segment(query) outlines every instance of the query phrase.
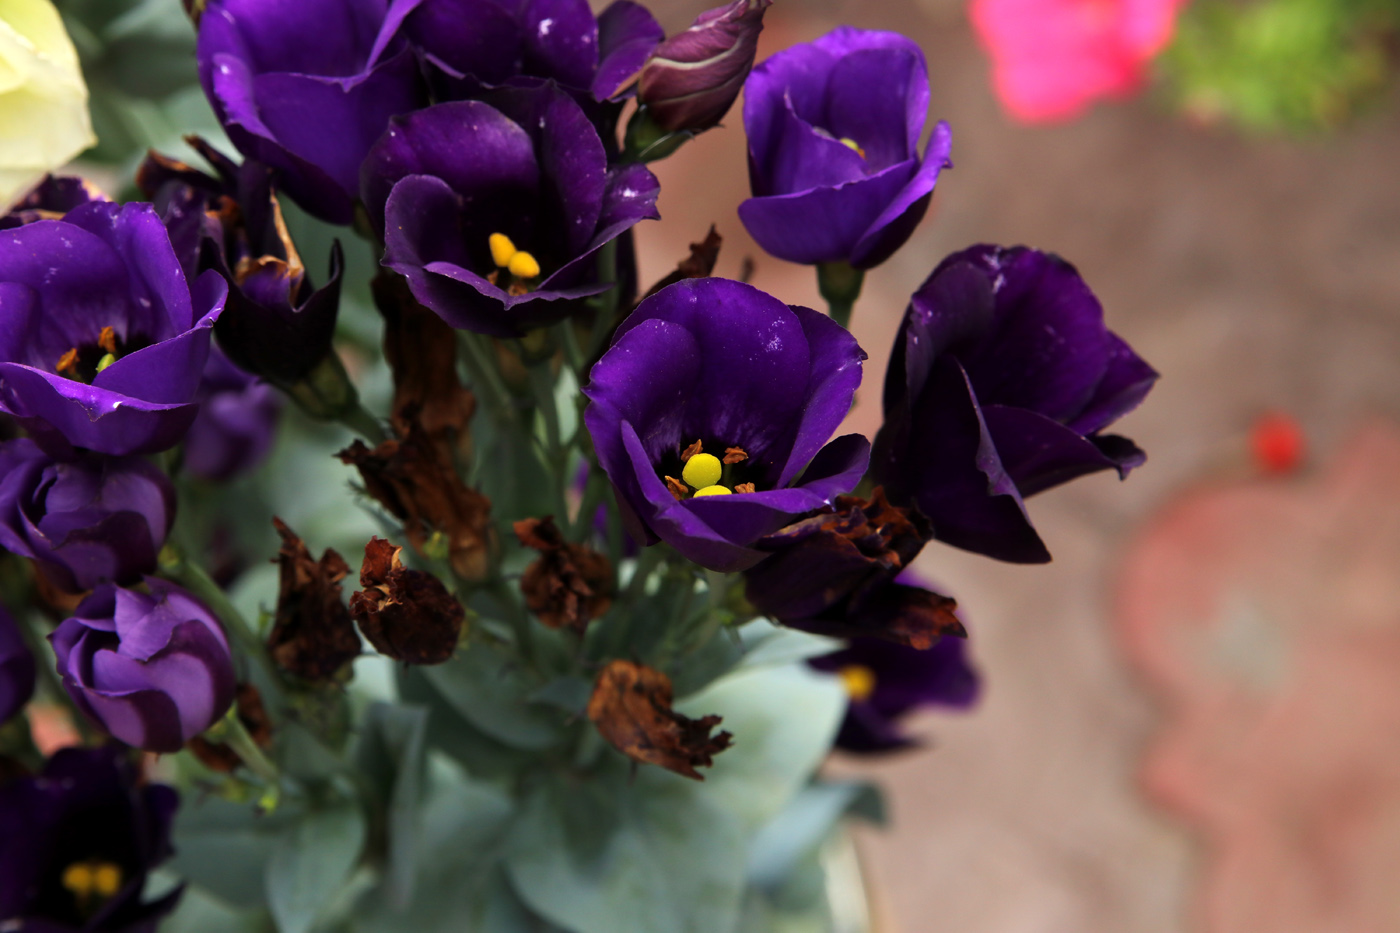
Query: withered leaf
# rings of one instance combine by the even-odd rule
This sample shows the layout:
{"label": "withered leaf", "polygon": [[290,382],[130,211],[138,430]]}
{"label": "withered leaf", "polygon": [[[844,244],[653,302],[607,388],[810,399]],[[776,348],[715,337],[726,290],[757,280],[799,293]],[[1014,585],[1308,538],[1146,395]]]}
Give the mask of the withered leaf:
{"label": "withered leaf", "polygon": [[716,265],[722,242],[722,238],[717,231],[713,224],[701,242],[690,244],[690,255],[679,263],[677,268],[650,288],[644,297],[649,297],[666,287],[689,278],[701,278],[711,275]]}
{"label": "withered leaf", "polygon": [[[235,704],[239,720],[257,745],[265,749],[272,745],[272,724],[263,705],[259,691],[251,683],[239,683],[236,689]],[[233,772],[243,762],[239,755],[225,744],[212,742],[200,735],[187,742],[187,748],[204,764],[212,770],[227,773]]]}
{"label": "withered leaf", "polygon": [[406,430],[398,439],[386,440],[371,450],[359,439],[336,456],[358,469],[368,494],[402,522],[409,542],[420,555],[436,531],[446,538],[448,558],[454,572],[465,581],[481,581],[488,575],[495,536],[490,523],[490,499],[466,485],[456,471],[451,458],[435,444],[412,413],[406,413]]}
{"label": "withered leaf", "polygon": [[313,559],[304,542],[279,518],[273,517],[273,523],[283,541],[277,560],[279,567],[279,594],[275,619],[268,641],[269,654],[281,668],[310,681],[325,681],[337,677],[344,667],[360,654],[361,647],[347,608],[341,600],[340,582],[350,570],[337,552],[326,548],[319,562]]}
{"label": "withered leaf", "polygon": [[541,519],[525,519],[514,523],[514,530],[522,545],[539,551],[541,556],[529,565],[522,577],[520,586],[528,608],[546,625],[552,628],[567,628],[582,634],[591,620],[604,614],[611,605],[614,583],[612,568],[605,556],[584,545],[568,542],[554,524],[552,516]]}
{"label": "withered leaf", "polygon": [[400,558],[402,549],[375,536],[366,544],[364,561],[360,573],[361,590],[350,596],[350,611],[363,634],[380,653],[409,664],[432,665],[451,659],[459,640],[465,614],[462,606],[441,581],[431,574],[403,567]]}
{"label": "withered leaf", "polygon": [[599,673],[588,707],[588,715],[604,738],[620,751],[637,761],[654,764],[693,779],[704,780],[696,768],[711,766],[713,757],[732,745],[732,735],[724,730],[712,736],[711,732],[721,721],[721,717],[711,714],[694,721],[671,709],[673,696],[670,679],[662,672],[625,660],[613,660]]}

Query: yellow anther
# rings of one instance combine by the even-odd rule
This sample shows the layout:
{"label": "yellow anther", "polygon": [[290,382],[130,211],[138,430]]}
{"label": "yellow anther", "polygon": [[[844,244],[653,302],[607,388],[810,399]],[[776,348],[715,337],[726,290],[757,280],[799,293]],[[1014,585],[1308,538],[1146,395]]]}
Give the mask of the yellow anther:
{"label": "yellow anther", "polygon": [[732,494],[732,490],[720,485],[710,485],[699,489],[692,495],[695,498],[718,495],[728,495]]}
{"label": "yellow anther", "polygon": [[63,887],[80,899],[85,899],[91,896],[95,888],[95,874],[91,866],[87,863],[80,862],[69,865],[64,871],[61,880]]}
{"label": "yellow anther", "polygon": [[865,151],[855,140],[848,137],[843,137],[839,139],[842,144],[859,154],[862,159],[866,157]]}
{"label": "yellow anther", "polygon": [[713,486],[719,482],[723,470],[721,462],[715,455],[704,453],[697,453],[686,462],[683,469],[682,477],[688,485],[696,489],[700,489]]}
{"label": "yellow anther", "polygon": [[107,353],[99,359],[96,368],[96,372],[100,373],[115,362],[117,358],[113,353]]}
{"label": "yellow anther", "polygon": [[525,251],[516,251],[510,259],[507,267],[509,272],[518,279],[533,279],[540,275],[540,265],[533,255]]}
{"label": "yellow anther", "polygon": [[122,873],[120,867],[114,864],[105,862],[97,864],[93,873],[93,886],[97,894],[104,899],[113,897],[121,887],[122,881]]}
{"label": "yellow anther", "polygon": [[860,702],[866,700],[873,694],[876,684],[876,676],[870,668],[862,665],[849,665],[839,669],[838,674],[851,700],[855,702]]}
{"label": "yellow anther", "polygon": [[496,265],[503,268],[507,268],[518,251],[509,237],[501,233],[494,233],[489,236],[488,241],[493,260]]}

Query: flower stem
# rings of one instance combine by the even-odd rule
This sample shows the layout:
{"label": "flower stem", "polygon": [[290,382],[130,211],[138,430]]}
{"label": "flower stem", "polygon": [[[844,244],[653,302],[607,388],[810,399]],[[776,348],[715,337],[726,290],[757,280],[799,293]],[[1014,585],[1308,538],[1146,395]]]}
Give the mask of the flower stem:
{"label": "flower stem", "polygon": [[372,444],[377,445],[386,439],[386,434],[379,420],[364,408],[357,398],[353,405],[341,413],[338,420],[344,425]]}
{"label": "flower stem", "polygon": [[280,781],[280,772],[276,765],[264,754],[238,717],[236,705],[229,712],[224,721],[227,732],[222,740],[224,744],[237,754],[250,771],[269,784],[276,786]]}
{"label": "flower stem", "polygon": [[470,376],[473,389],[482,395],[487,407],[500,424],[514,420],[514,402],[497,366],[494,356],[475,334],[460,330],[459,341],[464,361]]}
{"label": "flower stem", "polygon": [[860,294],[865,273],[843,261],[818,264],[817,269],[819,292],[828,304],[830,317],[843,327],[848,328],[854,305]]}

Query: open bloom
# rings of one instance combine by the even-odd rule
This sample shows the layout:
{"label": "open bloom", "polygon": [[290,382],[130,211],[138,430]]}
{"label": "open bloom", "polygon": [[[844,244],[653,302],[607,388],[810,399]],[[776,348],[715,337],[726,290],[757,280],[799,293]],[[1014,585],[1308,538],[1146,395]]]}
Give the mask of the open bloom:
{"label": "open bloom", "polygon": [[1100,431],[1141,402],[1158,376],[1123,340],[1105,327],[1101,305],[1073,266],[1058,257],[1023,247],[1007,248],[982,245],[948,256],[913,296],[892,353],[884,393],[885,421],[877,438],[873,471],[896,502],[911,502],[931,520],[935,538],[1009,562],[1044,562],[1051,558],[1025,512],[1023,498],[1097,470],[1116,469],[1122,477],[1146,458],[1130,440]]}
{"label": "open bloom", "polygon": [[603,141],[578,105],[565,91],[548,87],[497,89],[484,101],[447,102],[396,119],[366,160],[363,181],[364,203],[373,223],[386,234],[384,265],[405,276],[416,299],[455,327],[507,338],[562,319],[575,307],[572,300],[604,292],[612,285],[597,280],[595,253],[644,218],[656,218],[657,180],[643,165],[608,166]]}
{"label": "open bloom", "polygon": [[571,91],[581,100],[605,101],[616,96],[630,80],[665,33],[643,6],[624,0],[615,1],[595,17],[585,0],[395,0],[395,5],[414,7],[404,20],[404,32],[433,72],[440,97],[459,97],[483,87],[548,79]]}
{"label": "open bloom", "polygon": [[0,210],[46,173],[61,166],[95,143],[88,111],[88,91],[83,79],[77,54],[58,12],[50,0],[10,0],[0,12],[0,124],[4,129],[0,134]]}
{"label": "open bloom", "polygon": [[161,579],[147,578],[148,594],[103,583],[50,635],[57,661],[57,670],[73,702],[98,726],[129,745],[157,752],[174,752],[218,720],[234,701],[235,677],[228,643],[217,619],[208,608],[182,589]]}
{"label": "open bloom", "polygon": [[633,539],[651,545],[661,539],[706,568],[730,572],[748,568],[766,556],[754,543],[799,515],[823,507],[858,482],[868,464],[869,444],[863,436],[847,435],[826,443],[849,409],[866,356],[846,330],[812,309],[788,306],[749,285],[707,277],[679,282],[648,298],[621,324],[611,348],[593,368],[585,394],[591,402],[584,416],[601,466],[614,486],[624,521]]}
{"label": "open bloom", "polygon": [[231,284],[227,305],[215,326],[219,344],[238,367],[284,385],[296,383],[330,354],[339,304],[343,256],[338,240],[332,244],[327,278],[320,288],[315,287],[285,225],[268,166],[250,161],[239,166],[199,138],[190,141],[216,170],[217,178],[152,152],[139,169],[137,183],[159,211],[190,281],[212,268]]}
{"label": "open bloom", "polygon": [[0,233],[0,410],[10,414],[49,452],[61,456],[76,446],[114,455],[156,452],[177,444],[198,411],[193,399],[208,353],[213,324],[223,306],[228,287],[220,276],[210,271],[189,286],[162,224],[150,205],[92,202],[71,210],[62,220],[43,220]]}
{"label": "open bloom", "polygon": [[733,103],[752,68],[765,11],[773,0],[737,0],[702,13],[688,29],[660,43],[639,75],[638,98],[645,105],[652,121],[664,130],[704,131],[718,124]]}
{"label": "open bloom", "polygon": [[1186,0],[972,0],[969,14],[981,41],[992,56],[994,86],[1000,102],[1013,117],[1028,122],[1063,120],[1078,116],[1097,99],[1129,96],[1143,85],[1149,62],[1166,47],[1172,36],[1177,14]]}
{"label": "open bloom", "polygon": [[[35,660],[19,631],[17,621],[0,605],[0,724],[4,723],[21,710],[32,695],[36,681],[36,669]],[[4,913],[0,909],[0,918]]]}
{"label": "open bloom", "polygon": [[39,775],[13,780],[0,786],[0,898],[0,928],[26,933],[153,933],[161,919],[177,905],[183,887],[152,901],[142,900],[149,872],[172,854],[169,835],[180,797],[170,786],[139,782],[138,773],[116,746],[102,748],[65,748],[56,752]]}
{"label": "open bloom", "polygon": [[281,170],[281,187],[307,210],[332,223],[351,222],[362,160],[393,115],[414,109],[424,102],[416,58],[399,33],[408,4],[371,0],[210,0],[200,20],[197,53],[201,86],[235,146],[247,156]]}
{"label": "open bloom", "polygon": [[921,160],[917,151],[930,98],[926,64],[919,46],[899,34],[841,27],[814,42],[789,48],[756,66],[745,83],[744,124],[747,133],[752,197],[739,206],[740,220],[763,249],[780,259],[807,264],[846,262],[861,270],[879,265],[906,241],[924,215],[940,171],[950,165],[951,134],[945,122],[936,124]]}
{"label": "open bloom", "polygon": [[58,587],[69,592],[87,591],[102,582],[132,583],[156,569],[157,555],[174,521],[176,493],[169,479],[148,460],[138,457],[116,458],[85,454],[71,461],[54,461],[27,438],[0,443],[0,547],[35,560],[41,571]]}
{"label": "open bloom", "polygon": [[903,731],[901,719],[919,708],[940,707],[964,708],[974,703],[979,691],[978,675],[966,658],[966,639],[946,637],[924,651],[878,639],[857,638],[845,649],[808,660],[811,667],[839,675],[849,695],[847,711],[835,740],[836,747],[859,754],[889,751],[919,743]]}

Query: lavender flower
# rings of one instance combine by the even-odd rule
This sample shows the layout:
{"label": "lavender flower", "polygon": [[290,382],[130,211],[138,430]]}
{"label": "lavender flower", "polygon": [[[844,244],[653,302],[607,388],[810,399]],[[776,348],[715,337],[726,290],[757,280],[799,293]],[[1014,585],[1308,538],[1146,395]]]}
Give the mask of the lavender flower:
{"label": "lavender flower", "polygon": [[[13,617],[0,605],[0,724],[6,722],[23,708],[32,695],[36,681],[36,669],[35,660],[28,648]],[[4,916],[4,911],[0,908],[0,921]]]}
{"label": "lavender flower", "polygon": [[192,400],[208,353],[212,327],[224,303],[228,287],[218,274],[207,273],[189,286],[164,228],[150,205],[95,202],[76,207],[61,220],[43,220],[0,233],[0,411],[10,414],[49,452],[59,457],[78,447],[115,455],[160,451],[178,442],[198,411]]}
{"label": "lavender flower", "polygon": [[425,103],[415,55],[400,34],[402,19],[414,4],[400,0],[299,0],[209,0],[200,20],[197,53],[201,86],[234,145],[245,155],[280,170],[281,186],[305,209],[334,224],[351,222],[362,161],[393,115],[413,110]]}
{"label": "lavender flower", "polygon": [[500,336],[520,336],[527,330],[560,320],[576,308],[572,300],[598,294],[613,286],[596,279],[596,252],[644,218],[656,218],[657,181],[642,165],[608,168],[603,142],[575,100],[557,88],[545,87],[492,91],[487,100],[440,104],[397,119],[366,160],[363,182],[364,203],[376,228],[386,232],[384,265],[406,276],[415,297],[454,327]]}
{"label": "lavender flower", "polygon": [[945,123],[936,124],[921,161],[916,151],[929,104],[929,84],[923,53],[911,40],[897,34],[841,27],[814,42],[789,48],[756,66],[745,85],[744,124],[748,139],[752,198],[740,204],[739,215],[748,231],[767,252],[784,260],[808,264],[844,262],[860,270],[878,266],[905,242],[924,215],[940,171],[949,166],[950,132]]}
{"label": "lavender flower", "polygon": [[849,409],[866,355],[844,329],[810,309],[788,306],[747,284],[711,278],[682,280],[644,301],[619,328],[612,347],[591,371],[585,417],[601,465],[616,489],[618,503],[630,535],[647,545],[663,540],[700,565],[722,571],[743,570],[766,556],[754,543],[799,515],[824,506],[858,482],[868,462],[868,441],[855,434],[826,443]]}
{"label": "lavender flower", "polygon": [[157,467],[141,457],[112,458],[83,453],[71,461],[54,461],[27,438],[0,443],[0,547],[33,559],[42,573],[58,588],[73,593],[88,590],[103,582],[132,583],[156,568],[157,555],[175,519],[176,495],[171,482]]}
{"label": "lavender flower", "polygon": [[142,899],[149,872],[172,854],[169,831],[180,799],[170,786],[139,783],[137,771],[117,748],[64,748],[53,755],[39,776],[16,779],[0,786],[0,897],[0,928],[28,933],[154,933],[160,920],[174,908],[184,890],[180,887],[154,901]]}
{"label": "lavender flower", "polygon": [[885,423],[877,437],[873,471],[896,502],[911,502],[932,521],[934,536],[950,544],[1013,562],[1045,562],[1051,558],[1024,509],[1023,498],[1091,472],[1113,468],[1124,478],[1146,455],[1127,439],[1100,431],[1143,401],[1158,374],[1104,324],[1102,307],[1072,265],[1055,256],[1022,247],[1006,248],[983,245],[947,257],[913,296],[892,354],[884,392]]}
{"label": "lavender flower", "polygon": [[50,637],[57,659],[57,669],[72,700],[93,722],[126,744],[156,752],[173,752],[218,720],[233,702],[235,680],[228,643],[216,617],[205,606],[178,586],[148,577],[149,593],[101,584]]}

